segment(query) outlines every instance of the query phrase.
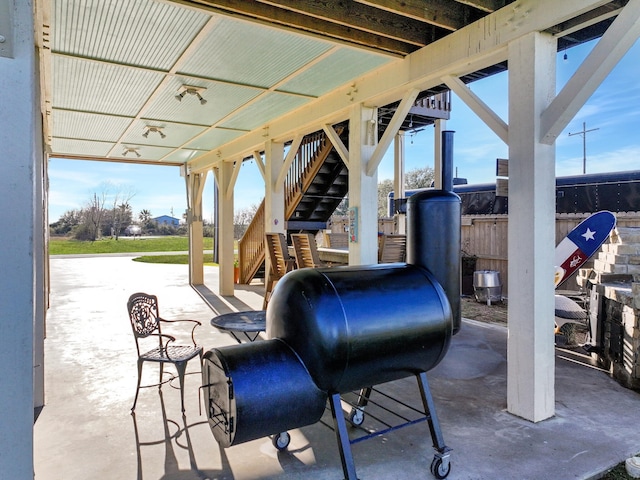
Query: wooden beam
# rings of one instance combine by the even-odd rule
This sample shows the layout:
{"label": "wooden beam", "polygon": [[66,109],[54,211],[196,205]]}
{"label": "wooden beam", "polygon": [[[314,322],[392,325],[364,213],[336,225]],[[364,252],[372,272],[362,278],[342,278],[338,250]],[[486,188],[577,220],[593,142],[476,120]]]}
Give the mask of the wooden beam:
{"label": "wooden beam", "polygon": [[344,144],[335,130],[332,125],[328,124],[323,125],[323,130],[331,142],[334,148],[338,153],[343,162],[348,170],[349,166],[349,152],[347,148]]}
{"label": "wooden beam", "polygon": [[236,160],[233,165],[233,169],[230,180],[225,192],[226,199],[231,199],[233,195],[234,188],[242,165],[242,160]]}
{"label": "wooden beam", "polygon": [[[401,126],[409,111],[414,104],[417,97],[420,92],[418,89],[413,89],[406,93],[396,110],[385,131],[368,162],[366,174],[371,177],[376,171],[383,157]],[[375,125],[375,132],[377,132],[377,125]]]}
{"label": "wooden beam", "polygon": [[285,178],[294,159],[297,153],[303,139],[303,135],[297,134],[293,140],[279,172],[276,180],[273,186],[274,190],[279,191],[281,190],[284,183]]}
{"label": "wooden beam", "polygon": [[470,6],[486,12],[488,13],[492,13],[505,6],[508,2],[504,0],[454,0],[458,3]]}
{"label": "wooden beam", "polygon": [[[502,9],[411,54],[406,58],[389,63],[343,87],[334,90],[292,112],[277,119],[269,124],[270,137],[284,141],[291,138],[292,133],[301,131],[312,132],[327,123],[335,124],[347,119],[354,102],[366,102],[370,105],[385,105],[398,100],[410,88],[425,90],[441,84],[443,75],[464,75],[506,60],[508,43],[532,31],[543,31],[557,24],[605,4],[606,0],[522,0],[516,14],[510,9]],[[207,169],[219,162],[242,156],[247,156],[264,144],[263,130],[259,128],[189,162],[189,166],[195,170]],[[353,85],[357,85],[357,92],[353,95]],[[508,30],[503,27],[507,24],[512,25]]]}
{"label": "wooden beam", "polygon": [[256,150],[256,151],[253,152],[253,157],[260,172],[262,176],[263,180],[265,180],[266,179],[265,166],[260,152]]}
{"label": "wooden beam", "polygon": [[588,26],[593,25],[599,22],[618,15],[628,0],[614,0],[611,2],[594,9],[554,26],[545,31],[556,36],[567,36]]}
{"label": "wooden beam", "polygon": [[506,144],[508,145],[508,125],[487,105],[464,84],[459,78],[449,75],[442,78],[445,84],[462,99],[465,104]]}
{"label": "wooden beam", "polygon": [[379,35],[423,47],[426,43],[426,37],[424,29],[424,23],[405,17],[353,2],[319,2],[315,0],[258,0],[262,4],[266,4],[303,15],[307,18],[306,22],[307,26],[319,20],[323,20],[353,29],[357,29],[366,32]]}
{"label": "wooden beam", "polygon": [[[368,32],[333,22],[311,17],[302,14],[254,1],[238,0],[173,0],[186,5],[204,7],[208,10],[226,15],[230,14],[269,25],[281,26],[296,31],[302,31],[308,34],[312,34],[393,55],[399,55],[403,56],[419,48],[418,44],[399,40],[383,35],[378,32]],[[427,42],[423,42],[419,45],[423,45]]]}
{"label": "wooden beam", "polygon": [[541,143],[552,144],[557,138],[611,71],[640,36],[640,0],[631,0],[614,21],[601,38],[590,53],[542,115],[541,120]]}
{"label": "wooden beam", "polygon": [[479,10],[448,0],[433,0],[426,2],[422,0],[355,0],[356,2],[380,9],[394,14],[403,16],[443,28],[452,31],[457,30],[485,15],[481,14]]}

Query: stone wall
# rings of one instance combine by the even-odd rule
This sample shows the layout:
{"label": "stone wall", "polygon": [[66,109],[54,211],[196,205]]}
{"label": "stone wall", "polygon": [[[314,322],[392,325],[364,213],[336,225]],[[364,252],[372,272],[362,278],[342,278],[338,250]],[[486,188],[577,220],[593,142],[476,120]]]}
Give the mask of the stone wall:
{"label": "stone wall", "polygon": [[580,281],[590,292],[590,322],[600,362],[621,384],[640,391],[640,228],[620,227],[614,230],[608,243],[604,244],[594,263],[593,270],[580,271]]}

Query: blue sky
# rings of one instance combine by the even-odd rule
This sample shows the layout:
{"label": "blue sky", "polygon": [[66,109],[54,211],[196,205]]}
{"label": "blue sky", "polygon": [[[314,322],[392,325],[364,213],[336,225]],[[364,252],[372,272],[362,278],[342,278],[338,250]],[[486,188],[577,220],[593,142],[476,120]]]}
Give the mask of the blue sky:
{"label": "blue sky", "polygon": [[[582,136],[568,134],[581,131],[584,121],[587,129],[599,129],[587,134],[587,173],[609,172],[640,169],[640,81],[640,41],[636,43],[562,133],[556,143],[556,175],[581,175],[583,162]],[[54,158],[50,160],[49,169],[50,188],[49,203],[50,222],[56,221],[65,211],[83,207],[94,193],[125,191],[136,193],[130,201],[136,216],[143,208],[149,210],[153,216],[172,215],[180,218],[186,209],[185,184],[178,167],[148,166],[107,162],[94,162]],[[495,158],[508,158],[508,147],[467,108],[461,100],[454,96],[451,118],[447,123],[447,129],[455,131],[454,146],[454,162],[458,176],[467,178],[470,183],[482,183],[495,182]],[[260,203],[264,195],[263,182],[254,161],[244,163],[235,190],[235,210]],[[471,89],[508,123],[507,105],[508,79],[504,73],[471,84]],[[407,137],[405,142],[406,170],[433,165],[433,128],[429,127],[417,134]],[[590,43],[567,50],[568,60],[563,59],[563,52],[558,55],[557,84],[559,90],[575,71],[596,42]],[[210,173],[205,187],[204,202],[204,217],[210,221],[213,209],[213,179]],[[379,166],[378,181],[393,177],[393,153],[391,148]]]}

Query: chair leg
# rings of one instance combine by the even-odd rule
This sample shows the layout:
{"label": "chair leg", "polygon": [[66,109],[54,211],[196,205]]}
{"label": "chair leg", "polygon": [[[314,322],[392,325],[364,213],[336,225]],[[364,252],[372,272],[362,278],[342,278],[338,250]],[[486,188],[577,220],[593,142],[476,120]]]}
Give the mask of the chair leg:
{"label": "chair leg", "polygon": [[273,282],[272,272],[268,272],[266,276],[265,285],[265,292],[263,300],[263,305],[262,309],[265,310],[267,306],[273,286],[272,284]]}
{"label": "chair leg", "polygon": [[138,359],[138,374],[136,391],[133,404],[131,410],[133,412],[134,412],[137,401],[140,385],[141,381],[141,377],[143,361],[144,360]]}
{"label": "chair leg", "polygon": [[164,362],[160,362],[159,365],[159,381],[158,385],[159,391],[162,387],[163,377],[163,372]]}
{"label": "chair leg", "polygon": [[178,373],[179,379],[180,388],[181,404],[182,412],[186,411],[185,410],[184,403],[184,379],[186,370],[187,362],[176,362],[175,365]]}

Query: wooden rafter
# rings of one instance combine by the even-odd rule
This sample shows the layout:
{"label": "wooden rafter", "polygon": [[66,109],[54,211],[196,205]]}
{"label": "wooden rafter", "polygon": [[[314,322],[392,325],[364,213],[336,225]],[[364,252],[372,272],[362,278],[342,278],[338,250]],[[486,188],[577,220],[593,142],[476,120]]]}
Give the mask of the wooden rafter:
{"label": "wooden rafter", "polygon": [[433,0],[429,2],[425,2],[421,0],[355,0],[359,3],[371,6],[382,10],[388,12],[453,31],[463,27],[471,21],[477,20],[486,14],[485,12],[461,3],[453,2],[449,0]]}
{"label": "wooden rafter", "polygon": [[[256,1],[236,0],[185,0],[180,3],[197,5],[219,13],[237,15],[244,18],[291,29],[305,32],[356,45],[395,55],[405,55],[421,47],[413,41],[400,40],[390,35],[384,35],[380,32],[363,30],[339,23],[295,11]],[[400,33],[396,30],[396,36]]]}
{"label": "wooden rafter", "polygon": [[512,2],[503,0],[502,0],[456,0],[456,2],[462,4],[474,7],[485,12],[490,13],[494,12],[499,9]]}
{"label": "wooden rafter", "polygon": [[258,0],[249,2],[244,0],[176,0],[182,3],[203,6],[215,12],[235,15],[252,20],[314,34],[396,55],[406,55],[455,31],[515,0],[393,0],[357,0],[346,2],[341,1],[293,0]]}

